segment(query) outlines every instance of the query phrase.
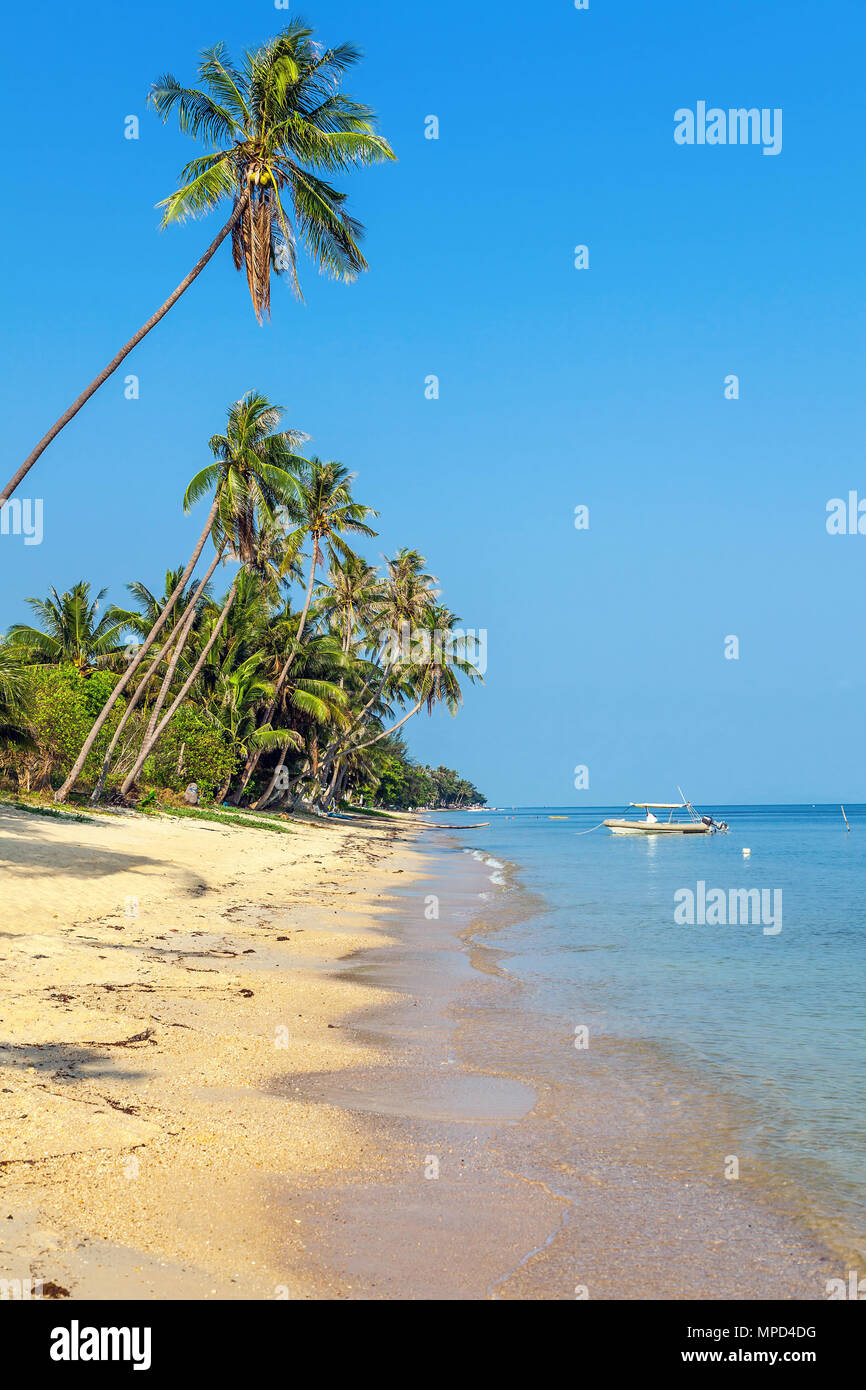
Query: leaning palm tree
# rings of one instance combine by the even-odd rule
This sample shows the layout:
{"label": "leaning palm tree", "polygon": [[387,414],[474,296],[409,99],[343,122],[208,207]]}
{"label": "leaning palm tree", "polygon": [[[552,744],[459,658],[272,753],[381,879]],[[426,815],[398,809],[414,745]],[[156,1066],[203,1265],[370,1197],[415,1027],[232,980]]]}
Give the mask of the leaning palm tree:
{"label": "leaning palm tree", "polygon": [[143,641],[157,622],[163,610],[167,607],[183,573],[184,566],[180,566],[175,569],[167,569],[165,576],[165,584],[162,596],[157,595],[142,581],[131,581],[125,586],[135,601],[135,607],[123,610],[127,629]]}
{"label": "leaning palm tree", "polygon": [[[188,486],[183,502],[186,511],[210,491],[214,492],[206,523],[192,556],[169,601],[106,702],[63,785],[55,792],[55,801],[63,802],[73,787],[112,708],[168,620],[172,603],[183,593],[209,534],[214,543],[214,556],[206,573],[187,602],[184,611],[145,675],[145,683],[157,670],[172,643],[178,656],[190,634],[200,600],[228,544],[233,546],[243,564],[249,561],[255,548],[255,519],[257,509],[274,524],[276,511],[295,499],[298,493],[297,474],[306,462],[295,452],[306,436],[299,431],[278,429],[283,411],[259,393],[251,392],[229,408],[225,435],[214,435],[208,443],[215,460],[197,473]],[[108,770],[105,766],[97,788],[101,792]]]}
{"label": "leaning palm tree", "polygon": [[[278,516],[300,491],[294,471],[287,471],[286,464],[297,470],[306,462],[288,451],[285,432],[271,432],[280,419],[280,408],[271,406],[264,397],[251,393],[230,409],[226,434],[212,437],[208,444],[217,461],[200,471],[189,485],[183,504],[188,507],[213,488],[218,500],[221,533],[231,535],[234,554],[242,566],[242,573],[259,572],[264,579],[273,569],[272,538],[278,527]],[[195,605],[190,604],[150,717],[144,741],[149,744],[195,619]],[[232,602],[237,591],[233,585]]]}
{"label": "leaning palm tree", "polygon": [[377,534],[366,522],[366,517],[376,517],[379,513],[365,505],[355,502],[350,491],[353,477],[343,465],[334,461],[326,463],[314,456],[300,478],[297,505],[291,509],[296,523],[287,536],[287,555],[296,555],[306,541],[310,541],[310,558],[306,590],[296,639],[301,640],[308,615],[318,568],[326,557],[334,568],[340,560],[357,560],[355,555],[344,538],[345,533],[372,537]]}
{"label": "leaning palm tree", "polygon": [[202,469],[190,483],[183,503],[188,507],[213,489],[218,502],[218,522],[221,539],[220,556],[227,547],[241,566],[212,624],[209,637],[166,713],[157,721],[192,625],[193,611],[182,625],[162,688],[153,710],[139,756],[120,789],[124,796],[132,789],[144,763],[199,674],[222,631],[238,590],[240,578],[246,571],[266,581],[274,561],[273,534],[285,509],[297,505],[301,489],[297,476],[310,465],[292,451],[290,443],[298,436],[276,429],[283,411],[261,396],[251,392],[229,409],[226,434],[213,436],[208,443],[216,461]]}
{"label": "leaning palm tree", "polygon": [[[303,636],[318,568],[326,556],[332,564],[355,554],[344,539],[346,533],[371,537],[376,534],[365,520],[378,514],[372,509],[354,501],[351,492],[352,475],[338,461],[325,462],[314,456],[301,476],[298,501],[288,512],[297,522],[287,537],[287,554],[294,557],[306,540],[310,541],[310,559],[307,586],[294,643],[299,644]],[[289,650],[275,683],[274,698],[265,715],[265,723],[270,722],[294,659],[296,646]],[[245,789],[259,762],[261,751],[253,748],[249,755],[241,777],[240,792]],[[265,800],[269,797],[278,776],[278,764],[264,793]]]}
{"label": "leaning palm tree", "polygon": [[[234,671],[255,655],[260,661],[263,669],[263,679],[268,680],[269,670],[264,653],[272,626],[272,606],[260,576],[246,569],[241,573],[237,592],[230,616],[199,674],[191,699],[206,712],[218,698],[225,675]],[[189,645],[194,653],[200,649],[199,635],[194,635]],[[186,659],[189,664],[196,657],[188,655]]]}
{"label": "leaning palm tree", "polygon": [[295,19],[275,38],[245,54],[240,67],[233,65],[222,44],[204,52],[199,63],[200,89],[184,87],[171,73],[159,78],[151,90],[150,101],[164,121],[176,113],[181,132],[216,146],[184,167],[181,186],[162,203],[164,225],[204,214],[227,201],[231,207],[229,218],[189,274],[46,433],[0,494],[0,505],[6,502],[50,443],[186,291],[230,234],[236,268],[244,267],[257,319],[270,310],[270,270],[285,274],[299,293],[296,259],[299,240],[322,271],[338,279],[351,280],[368,267],[359,245],[364,229],[345,209],[346,195],[328,182],[329,176],[396,157],[387,141],[375,133],[373,110],[338,91],[344,74],[360,60],[360,51],[348,42],[323,51],[304,22]]}
{"label": "leaning palm tree", "polygon": [[[207,572],[191,594],[181,605],[180,615],[172,626],[167,638],[140,679],[118,721],[104,755],[102,767],[90,798],[95,805],[101,800],[116,749],[133,714],[145,695],[151,679],[159,670],[171,647],[189,635],[189,629],[201,615],[203,604],[209,599],[210,581],[223,553],[223,549],[217,548]],[[134,583],[127,586],[132,591],[143,590],[151,601],[145,601],[145,613],[130,614],[128,626],[134,632],[147,634],[161,623],[163,610],[145,586]],[[103,722],[111,705],[107,702],[99,717]],[[148,631],[148,608],[155,619]],[[167,592],[174,575],[170,571],[167,576]],[[98,731],[96,723],[88,738],[92,739]]]}
{"label": "leaning palm tree", "polygon": [[41,628],[18,623],[9,629],[10,642],[36,664],[73,663],[82,676],[90,675],[94,668],[116,665],[122,658],[124,645],[121,639],[125,625],[125,614],[110,606],[102,616],[98,616],[100,605],[108,589],[103,589],[91,600],[89,583],[82,580],[61,595],[52,586],[46,599],[28,598],[27,603],[42,622]]}
{"label": "leaning palm tree", "polygon": [[[222,603],[213,607],[203,626],[203,636],[207,628],[206,641],[197,659],[167,711],[155,726],[152,718],[133,766],[121,786],[121,795],[125,796],[132,790],[147,759],[170,721],[186,697],[224,626],[237,592],[239,577],[237,573]],[[163,702],[169,686],[164,682],[160,695]],[[169,676],[174,676],[175,663],[171,663]],[[157,717],[162,707],[161,702],[156,711]]]}
{"label": "leaning palm tree", "polygon": [[390,727],[380,729],[367,738],[370,730],[363,727],[355,731],[349,750],[355,752],[368,748],[395,733],[426,705],[429,715],[437,705],[444,705],[454,716],[462,704],[461,675],[473,681],[482,679],[477,667],[466,657],[467,643],[465,637],[453,633],[459,618],[442,604],[431,604],[414,640],[408,661],[401,660],[397,665],[392,685],[397,702],[402,706],[411,705],[409,711]]}
{"label": "leaning palm tree", "polygon": [[[423,568],[428,561],[417,551],[403,546],[392,559],[386,559],[386,575],[372,596],[366,616],[367,641],[369,649],[376,652],[371,671],[359,692],[358,707],[349,729],[350,734],[363,723],[380,699],[409,645],[412,631],[424,627],[438,594],[438,579]],[[325,764],[329,765],[338,752],[336,746],[326,753]]]}
{"label": "leaning palm tree", "polygon": [[[162,611],[143,642],[138,647],[106,702],[65,781],[55,794],[55,800],[60,802],[64,800],[75,783],[98,736],[114,705],[124,692],[167,623],[176,605],[181,598],[196,567],[209,535],[214,536],[218,528],[219,497],[215,495],[203,528],[188,562]],[[177,625],[144,677],[145,684],[159,666],[165,653],[177,634]],[[216,565],[198,588],[201,592]]]}
{"label": "leaning palm tree", "polygon": [[[411,719],[426,704],[430,713],[435,704],[445,703],[455,714],[461,700],[458,673],[475,679],[479,674],[466,657],[466,639],[453,634],[458,618],[437,600],[436,578],[422,570],[426,562],[418,552],[404,549],[386,563],[388,572],[368,620],[368,641],[374,638],[378,649],[370,674],[356,697],[353,717],[325,751],[321,771],[322,797],[325,805],[332,804],[353,754],[378,743]],[[384,727],[384,719],[391,716],[395,702],[401,709],[410,704],[409,712],[389,728]]]}

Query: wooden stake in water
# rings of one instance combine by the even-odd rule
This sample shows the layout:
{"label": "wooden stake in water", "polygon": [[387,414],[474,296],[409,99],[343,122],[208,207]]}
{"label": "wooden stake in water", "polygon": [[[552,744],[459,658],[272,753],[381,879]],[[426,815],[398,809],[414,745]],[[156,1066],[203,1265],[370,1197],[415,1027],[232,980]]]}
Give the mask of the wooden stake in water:
{"label": "wooden stake in water", "polygon": [[843,804],[840,809],[841,809],[846,828],[847,833],[850,833],[850,826],[847,820]]}

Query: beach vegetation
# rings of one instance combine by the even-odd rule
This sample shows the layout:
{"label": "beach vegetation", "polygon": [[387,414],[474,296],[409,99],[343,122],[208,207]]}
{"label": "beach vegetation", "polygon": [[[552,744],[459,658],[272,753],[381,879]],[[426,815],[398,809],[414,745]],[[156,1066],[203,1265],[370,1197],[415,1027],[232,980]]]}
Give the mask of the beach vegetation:
{"label": "beach vegetation", "polygon": [[[266,811],[330,811],[346,800],[397,807],[475,804],[482,799],[476,789],[448,769],[419,768],[410,758],[398,732],[421,712],[459,711],[465,685],[483,678],[458,617],[443,600],[439,582],[418,550],[403,546],[379,568],[355,548],[375,538],[375,509],[354,497],[354,477],[342,463],[300,453],[308,436],[285,425],[282,409],[252,390],[228,407],[224,429],[207,441],[211,460],[196,472],[183,495],[184,510],[207,506],[205,522],[186,565],[167,568],[160,591],[139,578],[128,582],[129,606],[108,605],[83,579],[68,592],[29,602],[37,622],[12,626],[2,646],[9,672],[8,699],[20,702],[19,727],[29,746],[16,746],[11,734],[2,753],[4,776],[21,791],[52,791],[57,802],[86,793],[92,801],[151,806],[155,795],[178,796],[194,782],[199,801]],[[227,568],[227,587],[220,595],[216,572]],[[412,643],[394,643],[393,634],[412,631]]]}

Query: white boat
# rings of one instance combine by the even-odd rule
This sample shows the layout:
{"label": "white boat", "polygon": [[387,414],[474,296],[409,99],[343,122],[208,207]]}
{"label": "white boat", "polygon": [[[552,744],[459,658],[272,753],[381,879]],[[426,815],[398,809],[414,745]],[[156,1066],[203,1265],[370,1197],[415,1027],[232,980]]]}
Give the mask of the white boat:
{"label": "white boat", "polygon": [[[645,810],[645,819],[627,818],[606,819],[603,823],[614,835],[683,835],[708,834],[728,831],[728,824],[716,822],[712,817],[700,815],[688,801],[684,799],[678,803],[629,803],[630,809]],[[655,815],[654,811],[669,811],[668,819],[661,819]],[[674,819],[675,811],[687,811],[687,818]]]}

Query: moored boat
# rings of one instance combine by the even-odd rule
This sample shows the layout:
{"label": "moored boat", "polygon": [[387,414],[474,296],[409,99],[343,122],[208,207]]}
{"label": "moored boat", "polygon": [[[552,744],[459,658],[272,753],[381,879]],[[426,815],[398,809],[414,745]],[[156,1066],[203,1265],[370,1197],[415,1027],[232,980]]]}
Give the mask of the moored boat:
{"label": "moored boat", "polygon": [[[712,817],[700,815],[684,797],[680,803],[629,803],[629,809],[644,810],[646,814],[644,820],[626,817],[606,819],[603,823],[614,835],[687,835],[720,833],[728,832],[727,823],[715,821]],[[687,811],[687,818],[674,819],[674,811]],[[669,811],[668,819],[659,819],[654,811]]]}

